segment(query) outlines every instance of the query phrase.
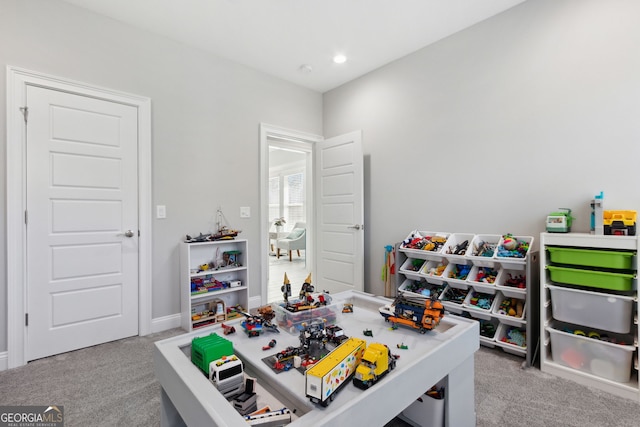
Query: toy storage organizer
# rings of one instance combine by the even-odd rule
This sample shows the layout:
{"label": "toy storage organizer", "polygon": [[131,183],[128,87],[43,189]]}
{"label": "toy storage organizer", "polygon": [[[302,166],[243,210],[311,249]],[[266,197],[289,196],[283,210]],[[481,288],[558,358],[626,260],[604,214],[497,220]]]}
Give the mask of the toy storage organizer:
{"label": "toy storage organizer", "polygon": [[627,398],[640,399],[640,388],[638,383],[637,266],[638,237],[632,236],[614,236],[606,235],[541,233],[541,262],[540,266],[541,282],[540,328],[541,338],[541,370]]}
{"label": "toy storage organizer", "polygon": [[241,308],[246,311],[248,307],[248,252],[247,240],[220,240],[214,241],[191,243],[181,243],[180,252],[180,284],[181,306],[181,327],[187,331],[216,324],[240,315],[237,311]]}
{"label": "toy storage organizer", "polygon": [[[537,351],[539,335],[538,305],[539,297],[537,286],[539,268],[537,263],[538,253],[532,249],[534,238],[527,236],[513,236],[517,241],[528,243],[528,249],[523,254],[505,250],[503,235],[437,232],[414,230],[396,247],[397,279],[397,292],[413,297],[436,297],[441,301],[447,314],[476,319],[480,324],[480,344],[489,347],[497,347],[507,352],[524,357],[526,365],[532,365]],[[405,243],[416,236],[433,236],[434,244],[416,248]]]}

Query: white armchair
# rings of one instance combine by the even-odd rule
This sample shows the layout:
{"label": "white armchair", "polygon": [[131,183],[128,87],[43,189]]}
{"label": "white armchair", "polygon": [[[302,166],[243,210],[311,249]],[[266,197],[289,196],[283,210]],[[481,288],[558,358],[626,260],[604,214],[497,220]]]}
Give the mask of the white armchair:
{"label": "white armchair", "polygon": [[296,222],[292,230],[287,236],[276,241],[276,246],[277,250],[276,255],[279,260],[281,249],[287,251],[288,250],[290,263],[292,260],[292,251],[295,250],[300,258],[300,250],[306,250],[306,222]]}

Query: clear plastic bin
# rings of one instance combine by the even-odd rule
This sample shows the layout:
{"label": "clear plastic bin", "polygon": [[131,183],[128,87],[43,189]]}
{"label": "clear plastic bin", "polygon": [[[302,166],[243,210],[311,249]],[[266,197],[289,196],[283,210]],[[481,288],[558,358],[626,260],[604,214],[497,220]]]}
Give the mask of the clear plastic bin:
{"label": "clear plastic bin", "polygon": [[561,321],[617,333],[625,334],[630,332],[632,323],[633,307],[634,298],[627,296],[617,295],[556,286],[548,285],[551,295],[553,318]]}
{"label": "clear plastic bin", "polygon": [[564,331],[564,325],[555,322],[552,326],[544,328],[550,335],[553,362],[578,370],[621,383],[629,382],[632,369],[632,357],[636,348],[632,345],[625,345],[633,343],[631,335],[626,337],[609,334],[609,339],[616,338],[617,344],[588,337],[590,331],[586,330],[583,331],[587,336],[578,335],[569,331]]}

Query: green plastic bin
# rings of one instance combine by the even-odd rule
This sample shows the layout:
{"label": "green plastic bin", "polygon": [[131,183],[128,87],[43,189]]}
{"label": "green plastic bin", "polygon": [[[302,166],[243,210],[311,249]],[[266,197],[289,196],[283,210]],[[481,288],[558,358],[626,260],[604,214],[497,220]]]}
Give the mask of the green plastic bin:
{"label": "green plastic bin", "polygon": [[584,249],[546,246],[549,253],[551,262],[561,264],[565,264],[614,269],[633,269],[633,259],[636,253],[631,251],[609,251],[590,249]]}
{"label": "green plastic bin", "polygon": [[629,291],[633,290],[633,282],[635,278],[635,274],[605,272],[574,268],[561,267],[549,265],[545,268],[549,269],[551,281],[553,282],[583,286],[619,291]]}

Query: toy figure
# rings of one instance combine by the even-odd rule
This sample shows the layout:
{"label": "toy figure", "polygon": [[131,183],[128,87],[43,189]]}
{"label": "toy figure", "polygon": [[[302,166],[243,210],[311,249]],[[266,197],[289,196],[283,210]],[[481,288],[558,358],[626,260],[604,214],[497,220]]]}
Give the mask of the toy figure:
{"label": "toy figure", "polygon": [[314,292],[314,288],[312,284],[311,283],[311,274],[310,272],[302,286],[299,295],[299,299],[302,300],[306,300],[309,293]]}
{"label": "toy figure", "polygon": [[286,273],[285,271],[284,275],[283,284],[281,288],[281,290],[283,293],[283,298],[286,304],[287,302],[288,304],[288,297],[291,296],[291,287],[290,282]]}

